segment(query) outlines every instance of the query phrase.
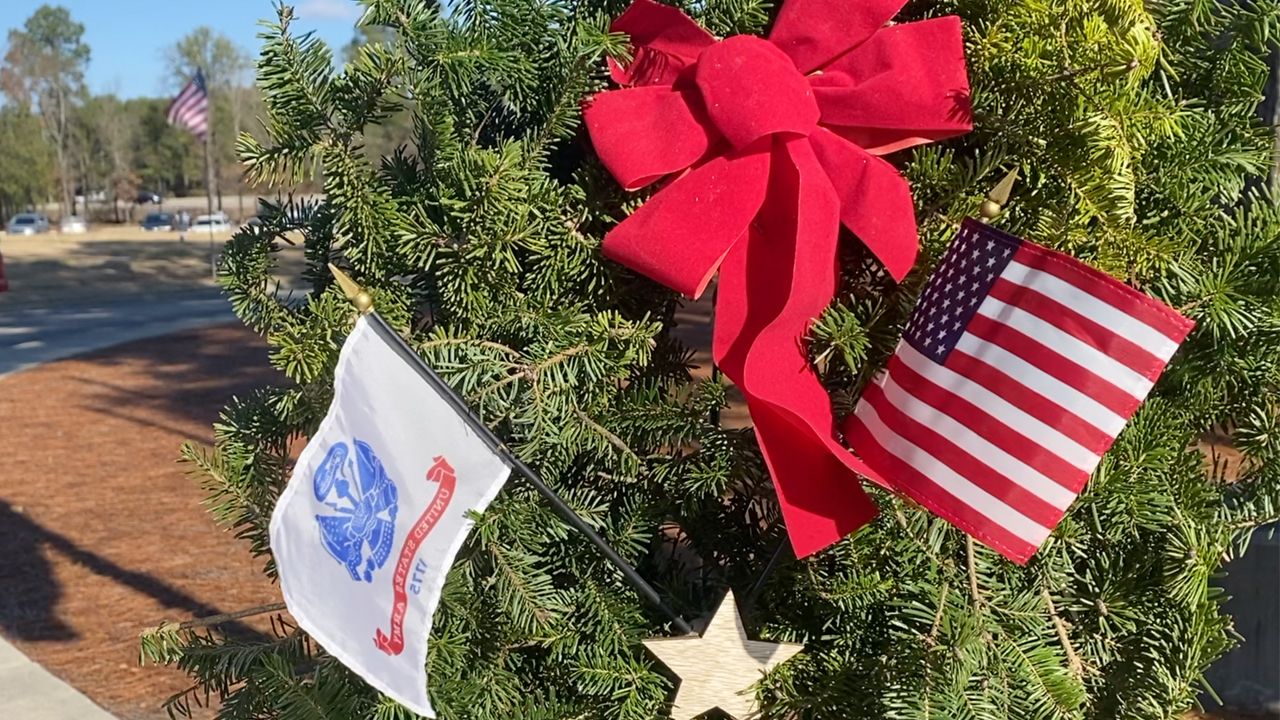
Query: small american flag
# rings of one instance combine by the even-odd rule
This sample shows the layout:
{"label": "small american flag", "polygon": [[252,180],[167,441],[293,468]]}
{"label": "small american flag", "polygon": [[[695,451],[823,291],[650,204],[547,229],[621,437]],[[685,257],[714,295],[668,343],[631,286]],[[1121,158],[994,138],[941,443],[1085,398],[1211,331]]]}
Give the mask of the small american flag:
{"label": "small american flag", "polygon": [[172,125],[186,128],[202,139],[207,135],[209,122],[209,98],[202,72],[198,69],[195,75],[172,102],[167,113],[168,122]]}
{"label": "small american flag", "polygon": [[1070,257],[968,219],[930,281],[885,372],[867,388],[844,428],[851,447],[896,489],[1015,562],[1024,564],[1052,532],[1194,324],[1167,306]]}

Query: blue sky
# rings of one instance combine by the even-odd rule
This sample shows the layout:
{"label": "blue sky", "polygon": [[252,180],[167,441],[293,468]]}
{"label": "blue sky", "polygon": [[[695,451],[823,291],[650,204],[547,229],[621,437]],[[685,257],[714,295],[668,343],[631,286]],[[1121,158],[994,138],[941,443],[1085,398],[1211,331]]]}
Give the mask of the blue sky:
{"label": "blue sky", "polygon": [[[113,92],[127,98],[143,96],[166,96],[174,90],[163,70],[164,50],[197,26],[206,25],[226,35],[256,58],[260,45],[257,20],[274,17],[272,0],[0,0],[0,45],[4,45],[9,30],[20,26],[42,4],[60,4],[69,9],[73,17],[85,26],[85,39],[92,53],[87,75],[88,88],[94,93]],[[297,10],[296,30],[313,30],[337,51],[352,38],[354,22],[359,13],[359,6],[352,0],[288,0]]]}

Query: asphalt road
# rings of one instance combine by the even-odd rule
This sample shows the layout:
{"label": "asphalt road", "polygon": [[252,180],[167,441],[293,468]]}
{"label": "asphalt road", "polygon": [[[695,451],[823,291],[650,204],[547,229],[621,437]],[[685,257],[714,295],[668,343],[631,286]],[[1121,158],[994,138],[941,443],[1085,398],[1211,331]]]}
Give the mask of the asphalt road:
{"label": "asphalt road", "polygon": [[52,307],[7,307],[0,302],[0,377],[43,363],[92,351],[125,342],[167,334],[187,329],[236,321],[228,302],[217,289],[201,289],[154,296],[138,296],[107,301],[74,303]]}

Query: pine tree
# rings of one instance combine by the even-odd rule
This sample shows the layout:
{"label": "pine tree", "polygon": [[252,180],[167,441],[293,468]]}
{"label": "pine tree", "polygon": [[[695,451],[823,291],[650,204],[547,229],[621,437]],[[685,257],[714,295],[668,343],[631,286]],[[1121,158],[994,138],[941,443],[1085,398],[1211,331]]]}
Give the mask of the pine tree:
{"label": "pine tree", "polygon": [[[747,620],[763,638],[803,642],[807,651],[761,682],[766,718],[840,718],[1169,718],[1191,705],[1205,667],[1232,645],[1214,580],[1224,560],[1243,552],[1252,529],[1280,517],[1280,205],[1263,190],[1272,141],[1255,116],[1280,18],[1276,0],[1226,5],[1203,0],[944,0],[911,4],[905,19],[957,12],[965,21],[977,129],[968,136],[894,157],[913,184],[924,249],[918,269],[900,286],[887,282],[851,239],[840,297],[814,327],[811,351],[838,406],[847,410],[864,382],[884,364],[935,260],[990,187],[1010,168],[1023,176],[1001,226],[1082,258],[1191,315],[1198,327],[1047,545],[1025,569],[1012,565],[924,511],[878,491],[882,518],[829,550],[801,562],[775,553],[786,537],[751,433],[718,427],[710,418],[728,402],[724,385],[690,378],[690,351],[672,336],[677,297],[601,258],[602,234],[645,198],[622,193],[594,158],[580,126],[580,102],[605,86],[604,57],[626,53],[626,40],[606,30],[625,3],[554,0],[367,0],[363,25],[384,27],[335,74],[331,51],[313,37],[293,34],[287,7],[265,31],[259,70],[269,140],[242,138],[239,151],[255,182],[282,188],[323,173],[324,201],[264,207],[265,225],[236,235],[221,260],[221,278],[243,322],[263,334],[288,382],[233,401],[216,427],[217,447],[184,449],[217,520],[241,537],[272,574],[265,524],[288,472],[290,444],[314,430],[329,400],[334,362],[353,315],[324,268],[336,261],[372,290],[379,310],[503,437],[691,619],[713,608],[728,587],[750,599]],[[637,642],[665,631],[664,621],[515,478],[477,525],[449,578],[431,641],[429,669],[436,708],[449,720],[663,717],[671,682]],[[207,630],[163,630],[144,638],[144,655],[186,669],[196,686],[168,706],[177,714],[210,693],[222,701],[221,718],[401,718],[410,714],[375,692],[283,621],[276,640],[250,642]],[[774,10],[766,0],[705,0],[685,7],[717,35],[764,31]],[[278,251],[293,241],[306,246],[308,297],[284,297],[271,283]],[[373,127],[409,120],[415,141],[389,157],[369,157],[362,140]],[[1228,469],[1206,442],[1226,433],[1242,458]]]}

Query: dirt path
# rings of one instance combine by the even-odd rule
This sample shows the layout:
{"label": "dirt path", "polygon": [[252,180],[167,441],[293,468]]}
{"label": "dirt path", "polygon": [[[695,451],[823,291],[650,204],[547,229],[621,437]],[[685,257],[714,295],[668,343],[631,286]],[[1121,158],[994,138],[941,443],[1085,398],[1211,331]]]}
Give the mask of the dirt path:
{"label": "dirt path", "polygon": [[240,327],[217,327],[132,343],[80,358],[58,362],[0,380],[0,633],[26,654],[124,720],[163,718],[162,699],[188,685],[183,673],[138,665],[138,633],[164,619],[182,619],[238,609],[278,599],[278,590],[264,578],[241,544],[215,526],[200,504],[204,493],[174,462],[183,439],[211,441],[211,424],[230,396],[275,381],[260,339]]}

